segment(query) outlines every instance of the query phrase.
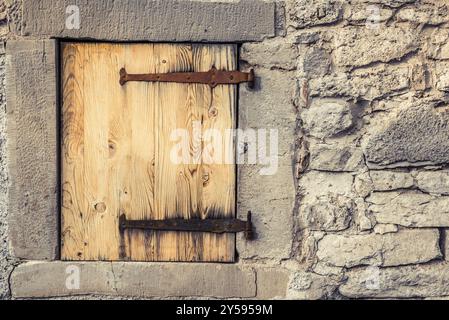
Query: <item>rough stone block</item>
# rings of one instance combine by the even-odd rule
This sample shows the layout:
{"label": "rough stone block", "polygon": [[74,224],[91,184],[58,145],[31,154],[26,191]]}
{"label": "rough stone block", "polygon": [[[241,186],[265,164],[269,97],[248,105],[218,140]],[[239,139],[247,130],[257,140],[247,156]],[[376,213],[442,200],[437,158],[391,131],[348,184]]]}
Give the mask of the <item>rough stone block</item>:
{"label": "rough stone block", "polygon": [[449,74],[446,69],[443,72],[438,75],[438,78],[436,86],[438,90],[445,92],[449,92]]}
{"label": "rough stone block", "polygon": [[337,34],[336,41],[335,62],[338,66],[350,69],[367,65],[376,62],[389,62],[395,60],[399,60],[406,55],[417,49],[419,45],[418,40],[418,33],[413,28],[389,27],[383,27],[376,30],[365,28],[360,28],[354,27],[352,28],[344,28]]}
{"label": "rough stone block", "polygon": [[349,129],[353,126],[354,119],[351,111],[351,107],[345,100],[323,99],[315,99],[309,108],[304,110],[301,115],[303,122],[303,128],[311,135],[321,138],[334,136]]}
{"label": "rough stone block", "polygon": [[419,172],[416,176],[416,183],[419,189],[424,192],[429,193],[443,195],[449,195],[449,170],[439,170],[437,171],[423,171]]}
{"label": "rough stone block", "polygon": [[330,265],[348,268],[361,265],[396,266],[410,264],[424,263],[437,258],[441,257],[439,245],[439,234],[438,230],[425,229],[423,230],[403,230],[397,233],[391,233],[383,235],[374,234],[362,235],[339,235],[329,234],[319,241],[318,246],[317,256],[319,260]]}
{"label": "rough stone block", "polygon": [[350,97],[357,99],[371,100],[384,97],[407,90],[410,86],[409,66],[383,66],[366,69],[358,69],[352,72],[351,77],[344,73],[335,73],[311,79],[309,83],[311,97],[339,97],[343,96]]}
{"label": "rough stone block", "polygon": [[397,16],[398,21],[402,22],[406,21],[415,23],[431,25],[439,25],[445,23],[449,21],[449,7],[447,4],[439,3],[436,1],[432,2],[427,3],[421,3],[415,6],[406,7],[398,11]]}
{"label": "rough stone block", "polygon": [[347,282],[339,288],[340,293],[349,298],[407,298],[449,296],[449,265],[445,262],[422,265],[417,265],[405,266],[394,268],[380,268],[376,270],[372,268],[360,268],[351,270],[345,274],[348,278]]}
{"label": "rough stone block", "polygon": [[[374,6],[378,11],[374,12],[370,10],[369,6],[374,4],[365,3],[361,2],[359,3],[351,3],[351,5],[345,7],[344,15],[343,16],[344,20],[348,21],[351,25],[366,26],[370,23],[383,23],[387,21],[391,18],[393,14],[393,9],[382,6]],[[379,27],[384,27],[383,25],[379,25]]]}
{"label": "rough stone block", "polygon": [[398,226],[393,224],[376,224],[373,229],[374,233],[378,234],[382,234],[393,233],[398,232]]}
{"label": "rough stone block", "polygon": [[367,160],[372,167],[393,166],[404,166],[428,164],[440,164],[449,162],[449,132],[447,129],[449,121],[449,114],[446,112],[440,112],[430,106],[422,105],[415,105],[415,106],[403,109],[387,123],[381,126],[372,129],[372,134],[366,143],[364,152]]}
{"label": "rough stone block", "polygon": [[374,191],[389,191],[397,189],[401,189],[410,188],[414,186],[414,180],[411,174],[407,172],[403,172],[383,170],[373,170],[369,172],[373,187]]}
{"label": "rough stone block", "polygon": [[349,172],[359,170],[363,165],[363,153],[361,148],[350,146],[343,144],[334,144],[330,145],[322,144],[311,144],[309,149],[310,153],[310,158],[309,169],[317,170],[341,172]]}
{"label": "rough stone block", "polygon": [[[396,8],[401,7],[407,4],[411,4],[417,2],[417,0],[368,0],[367,2],[371,3],[375,3],[384,5],[389,7]],[[365,0],[361,0],[363,1]]]}
{"label": "rough stone block", "polygon": [[337,282],[333,280],[328,277],[322,276],[314,273],[303,271],[297,271],[291,278],[289,285],[287,296],[288,299],[313,300],[324,299],[332,294],[336,290],[337,286]]}
{"label": "rough stone block", "polygon": [[354,179],[354,190],[356,194],[360,197],[364,198],[368,196],[374,189],[373,183],[371,178],[369,172],[363,172],[363,173],[356,175]]}
{"label": "rough stone block", "polygon": [[[256,297],[256,279],[254,271],[243,269],[236,265],[210,264],[147,263],[95,262],[31,262],[22,264],[13,271],[11,278],[12,294],[14,298],[41,298],[95,294],[116,296],[151,297],[214,297],[219,298]],[[79,290],[76,286],[77,280],[79,274]]]}
{"label": "rough stone block", "polygon": [[255,0],[234,2],[163,0],[117,0],[113,1],[105,0],[79,0],[75,2],[79,15],[79,28],[73,23],[67,28],[66,18],[70,22],[76,12],[70,10],[66,14],[68,6],[75,4],[73,0],[24,0],[23,9],[23,21],[22,34],[28,36],[41,36],[65,38],[84,38],[101,40],[136,41],[206,41],[229,42],[258,41],[275,34],[275,3]]}
{"label": "rough stone block", "polygon": [[334,197],[330,196],[331,197],[321,197],[317,199],[313,199],[311,203],[304,202],[299,214],[302,226],[311,230],[322,231],[339,231],[347,229],[351,221],[354,208],[354,204],[351,199],[343,196],[338,196]]}
{"label": "rough stone block", "polygon": [[368,209],[378,223],[387,223],[396,224],[408,227],[449,227],[449,197],[438,197],[416,191],[399,191],[395,192],[375,192],[365,200],[369,203]]}
{"label": "rough stone block", "polygon": [[293,70],[296,68],[298,53],[297,47],[286,38],[277,37],[272,39],[268,39],[260,43],[253,43],[255,42],[241,44],[240,59],[245,62],[253,66],[256,65],[266,68],[270,68],[274,67],[285,70]]}
{"label": "rough stone block", "polygon": [[327,1],[313,0],[295,0],[292,5],[289,13],[290,19],[295,27],[302,28],[313,26],[324,25],[339,22],[342,17],[342,10],[343,2],[336,0]]}
{"label": "rough stone block", "polygon": [[302,68],[305,74],[308,78],[319,77],[323,76],[329,73],[331,66],[331,58],[329,54],[324,50],[315,48],[311,48],[306,54],[303,60],[303,64]]}
{"label": "rough stone block", "polygon": [[278,267],[274,268],[256,268],[257,280],[257,299],[265,299],[284,298],[286,295],[290,272],[284,269]]}
{"label": "rough stone block", "polygon": [[57,99],[56,46],[52,39],[42,41],[9,41],[6,47],[7,81],[7,110],[8,152],[11,187],[9,193],[10,197],[9,201],[10,241],[14,255],[20,258],[40,260],[57,258],[59,240],[58,236],[57,173]]}
{"label": "rough stone block", "polygon": [[445,261],[449,261],[449,229],[446,228],[441,230],[441,238],[440,243],[442,247],[442,250],[444,258]]}
{"label": "rough stone block", "polygon": [[7,17],[6,8],[3,4],[3,7],[0,7],[0,26],[1,26],[7,23]]}
{"label": "rough stone block", "polygon": [[440,60],[445,60],[449,59],[449,42],[448,44],[449,35],[446,29],[436,28],[432,34],[427,54],[428,57],[433,59]]}
{"label": "rough stone block", "polygon": [[303,195],[309,199],[313,200],[314,199],[321,196],[336,195],[346,195],[351,194],[353,178],[351,174],[347,173],[335,173],[314,171],[310,171],[302,175],[299,183],[302,190]]}

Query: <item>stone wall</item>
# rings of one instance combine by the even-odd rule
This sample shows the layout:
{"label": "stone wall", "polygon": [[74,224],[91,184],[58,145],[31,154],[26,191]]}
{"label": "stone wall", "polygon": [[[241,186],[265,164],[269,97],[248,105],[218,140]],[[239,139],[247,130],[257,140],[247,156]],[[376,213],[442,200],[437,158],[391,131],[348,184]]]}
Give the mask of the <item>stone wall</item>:
{"label": "stone wall", "polygon": [[[189,285],[198,280],[194,271],[185,271],[192,279],[175,288],[170,287],[160,293],[150,285],[142,288],[134,278],[144,271],[157,274],[176,273],[169,264],[138,264],[134,267],[119,263],[81,264],[92,283],[76,296],[99,297],[155,297],[182,296],[314,299],[381,298],[426,298],[449,297],[449,232],[449,115],[449,4],[444,0],[286,0],[276,2],[276,36],[268,36],[261,42],[243,42],[240,54],[242,68],[253,67],[258,77],[258,87],[254,92],[241,87],[239,106],[242,126],[256,128],[278,128],[280,140],[278,174],[268,178],[258,177],[253,169],[241,169],[253,179],[240,181],[239,192],[248,209],[260,208],[254,217],[259,239],[251,243],[239,242],[238,249],[240,259],[236,267],[207,265],[205,272],[221,272],[226,283],[226,275],[248,285],[245,290],[231,287],[191,290]],[[64,264],[19,261],[10,255],[7,198],[8,182],[5,123],[5,52],[0,46],[0,298],[72,296],[58,287],[42,288],[50,273],[64,282]],[[21,31],[22,0],[7,0],[0,4],[0,37],[4,42],[25,37]]]}
{"label": "stone wall", "polygon": [[447,74],[449,25],[449,6],[446,1],[429,0],[339,1],[298,1],[287,2],[289,20],[287,38],[298,52],[296,75],[298,92],[294,102],[298,112],[298,154],[296,172],[298,180],[298,211],[294,212],[298,235],[296,259],[307,266],[308,279],[320,279],[320,293],[312,286],[307,290],[296,290],[300,287],[294,279],[290,286],[290,294],[311,292],[313,296],[355,298],[399,297],[405,298],[446,296],[449,288],[446,249],[446,229],[449,224],[447,209],[449,186],[447,166],[448,161],[449,121]]}

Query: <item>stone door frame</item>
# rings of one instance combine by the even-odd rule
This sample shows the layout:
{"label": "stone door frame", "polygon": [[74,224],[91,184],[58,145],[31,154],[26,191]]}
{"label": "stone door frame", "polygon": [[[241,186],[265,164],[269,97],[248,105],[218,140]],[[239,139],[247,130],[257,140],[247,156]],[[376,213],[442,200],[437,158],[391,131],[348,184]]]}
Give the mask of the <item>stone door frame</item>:
{"label": "stone door frame", "polygon": [[[135,295],[144,277],[149,280],[143,292],[138,292],[142,296],[206,296],[231,298],[240,297],[255,297],[257,293],[255,268],[245,266],[240,262],[231,265],[209,264],[96,262],[58,262],[60,249],[59,126],[60,119],[59,72],[59,40],[83,41],[152,42],[196,42],[229,43],[258,42],[276,35],[275,3],[258,0],[243,0],[239,2],[215,2],[170,0],[158,1],[148,0],[144,1],[118,0],[112,3],[105,0],[96,1],[80,0],[23,0],[21,39],[6,42],[7,80],[7,125],[10,180],[9,214],[10,244],[13,256],[23,261],[14,271],[11,277],[11,288],[13,297],[45,297],[90,294]],[[73,291],[65,285],[68,272],[77,268],[81,273],[81,288]],[[250,204],[238,199],[238,215],[243,217]],[[240,173],[238,182],[250,186],[252,177]],[[237,238],[237,248],[246,244],[240,234]],[[183,275],[182,281],[163,281],[178,276]],[[79,28],[70,20],[79,17]],[[207,284],[199,288],[197,282]]]}

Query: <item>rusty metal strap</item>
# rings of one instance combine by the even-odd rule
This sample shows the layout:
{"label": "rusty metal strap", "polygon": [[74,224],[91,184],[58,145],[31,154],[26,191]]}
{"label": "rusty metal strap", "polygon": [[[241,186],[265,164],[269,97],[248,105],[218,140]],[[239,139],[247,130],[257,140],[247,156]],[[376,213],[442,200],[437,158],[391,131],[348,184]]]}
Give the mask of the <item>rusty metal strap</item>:
{"label": "rusty metal strap", "polygon": [[176,219],[154,220],[127,220],[124,214],[120,215],[119,226],[121,231],[128,229],[135,229],[159,231],[183,231],[194,232],[225,233],[230,233],[245,232],[245,237],[249,240],[253,238],[253,228],[251,218],[251,212],[248,212],[247,221],[243,221],[238,219]]}
{"label": "rusty metal strap", "polygon": [[247,82],[249,87],[253,89],[255,77],[253,69],[248,73],[237,71],[223,71],[213,68],[206,72],[181,72],[165,73],[143,74],[128,74],[125,68],[120,69],[120,85],[123,85],[130,81],[157,82],[189,83],[207,84],[214,89],[217,85],[226,84],[237,84]]}

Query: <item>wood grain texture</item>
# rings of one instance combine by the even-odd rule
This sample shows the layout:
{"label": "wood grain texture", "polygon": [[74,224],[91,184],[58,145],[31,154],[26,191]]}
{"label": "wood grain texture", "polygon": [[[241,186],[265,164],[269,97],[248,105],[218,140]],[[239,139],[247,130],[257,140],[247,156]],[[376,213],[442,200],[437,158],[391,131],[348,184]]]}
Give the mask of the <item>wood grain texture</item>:
{"label": "wood grain texture", "polygon": [[214,64],[217,69],[236,70],[236,47],[232,45],[149,44],[87,44],[67,43],[62,46],[63,73],[62,80],[63,101],[62,122],[62,258],[68,260],[194,261],[233,262],[235,249],[235,235],[203,233],[130,230],[119,233],[118,216],[123,213],[128,219],[201,218],[235,217],[235,166],[231,164],[195,162],[177,163],[171,161],[170,154],[175,144],[172,135],[173,129],[186,129],[189,134],[189,152],[192,157],[207,147],[201,140],[197,130],[202,123],[202,129],[216,129],[227,143],[216,143],[208,151],[213,156],[225,153],[225,147],[234,150],[233,139],[227,130],[235,127],[236,87],[231,85],[219,86],[212,90],[208,85],[190,84],[131,82],[122,87],[118,83],[118,72],[123,65],[129,73],[208,71]]}

